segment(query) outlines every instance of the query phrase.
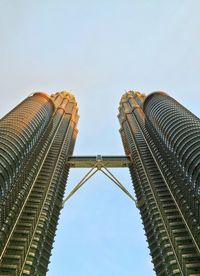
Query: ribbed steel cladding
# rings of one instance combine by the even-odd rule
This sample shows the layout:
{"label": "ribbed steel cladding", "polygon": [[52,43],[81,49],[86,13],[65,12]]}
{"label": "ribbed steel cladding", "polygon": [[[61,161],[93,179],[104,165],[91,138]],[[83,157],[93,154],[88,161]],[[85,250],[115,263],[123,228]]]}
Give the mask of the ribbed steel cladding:
{"label": "ribbed steel cladding", "polygon": [[[154,228],[158,230],[160,224],[159,221],[159,213],[157,210],[155,202],[152,195],[149,191],[149,187],[148,182],[146,179],[144,170],[142,166],[140,158],[136,149],[135,139],[133,137],[136,133],[132,133],[125,117],[122,126],[126,135],[129,146],[130,153],[132,157],[133,163],[130,169],[131,174],[134,181],[133,183],[134,185],[138,201],[141,202],[143,198],[143,202],[140,209],[143,220],[144,225],[151,252],[153,259],[154,264],[157,274],[161,273],[165,273],[167,275],[168,270],[164,260],[162,256],[163,256],[163,247],[161,247],[155,230],[153,230]],[[120,110],[124,116],[124,112],[121,107]],[[136,127],[135,131],[139,131],[136,125],[134,126]],[[134,124],[134,120],[132,123]]]}
{"label": "ribbed steel cladding", "polygon": [[1,220],[0,229],[0,237],[1,245],[0,243],[1,248],[5,243],[8,236],[15,222],[14,217],[19,213],[25,199],[28,194],[32,184],[42,163],[43,157],[47,151],[48,147],[48,142],[50,143],[53,134],[55,129],[52,123],[52,119],[51,119],[46,130],[44,132],[38,142],[32,150],[30,154],[24,162],[21,174],[19,176],[15,181],[11,188],[8,192],[6,196],[1,201],[1,209],[0,216]]}
{"label": "ribbed steel cladding", "polygon": [[[31,160],[35,160],[29,168],[29,172],[24,177],[24,186],[19,194],[18,206],[15,207],[15,213],[12,212],[12,219],[16,222],[9,228],[10,223],[5,222],[4,229],[1,236],[4,238],[1,256],[0,269],[0,275],[33,275],[38,272],[41,276],[46,274],[48,264],[59,216],[68,173],[69,169],[66,165],[66,158],[72,154],[77,132],[76,125],[78,120],[77,109],[77,105],[73,96],[66,92],[53,94],[51,98],[57,110],[50,118],[51,119],[45,129],[40,141],[37,146],[32,148],[30,158]],[[39,121],[43,112],[38,111]],[[44,99],[49,97],[43,94]],[[17,111],[16,107],[13,111]],[[30,166],[30,162],[26,163]]]}
{"label": "ribbed steel cladding", "polygon": [[[54,106],[50,99],[38,93],[26,99],[3,118],[1,119],[0,124],[1,133],[0,140],[0,161],[4,160],[5,156],[10,158],[8,163],[4,163],[4,167],[1,173],[12,168],[12,174],[9,175],[9,179],[5,178],[3,183],[1,179],[1,187],[3,194],[1,192],[0,205],[0,249],[4,245],[5,237],[8,235],[14,221],[13,218],[20,207],[22,203],[22,196],[24,193],[27,186],[27,181],[25,181],[28,172],[30,173],[34,161],[36,157],[32,150],[37,146],[40,150],[41,146],[37,144],[43,134],[53,112]],[[11,158],[13,162],[10,162]]]}
{"label": "ribbed steel cladding", "polygon": [[34,95],[29,97],[10,113],[0,120],[0,185],[0,200],[4,197],[6,193],[10,188],[14,181],[22,166],[23,162],[30,152],[33,147],[37,142],[40,136],[44,130],[48,123],[53,112],[53,108],[52,103],[45,98],[38,95]]}
{"label": "ribbed steel cladding", "polygon": [[[66,134],[67,125],[64,121],[62,126],[61,124],[60,128],[63,128],[63,134],[59,129],[59,137],[55,138],[56,145],[52,145],[52,149],[49,153],[50,160],[56,162],[49,165],[53,168],[55,168],[53,176],[48,171],[49,167],[48,163],[46,169],[45,169],[47,173],[49,178],[51,178],[51,186],[48,187],[48,191],[44,194],[46,198],[44,202],[39,215],[37,215],[38,219],[37,218],[38,223],[36,224],[35,231],[35,237],[33,236],[31,242],[29,246],[29,252],[27,252],[27,260],[31,261],[31,269],[32,273],[39,271],[44,274],[46,271],[50,250],[50,245],[48,249],[44,247],[45,240],[51,239],[53,242],[54,235],[56,228],[56,221],[54,216],[58,217],[59,213],[58,211],[60,206],[55,206],[58,208],[54,208],[54,212],[52,212],[55,204],[55,200],[57,201],[58,193],[60,186],[60,178],[62,174],[63,167],[65,162],[62,162],[66,159],[62,149],[60,155],[57,149],[59,143],[63,138],[64,131]],[[30,248],[36,243],[33,239],[39,239],[37,245],[38,249],[41,247],[39,255],[35,255],[35,250]],[[40,229],[44,219],[45,221],[45,225],[44,230],[43,237],[37,233],[41,230]],[[30,270],[30,265],[26,264],[25,269]],[[48,218],[51,218],[51,220],[54,220],[52,224]],[[40,179],[37,184],[41,186]],[[58,201],[61,205],[61,200]],[[46,231],[50,230],[49,233]],[[61,175],[59,174],[61,171]]]}
{"label": "ribbed steel cladding", "polygon": [[[136,158],[136,151],[134,155],[134,160],[136,161],[138,172],[134,172],[138,177],[140,181],[140,185],[142,192],[138,196],[138,203],[141,207],[141,211],[146,232],[155,267],[158,275],[168,274],[172,273],[172,268],[168,267],[166,259],[166,254],[172,254],[171,258],[174,259],[172,252],[174,251],[170,247],[169,237],[167,237],[166,230],[163,226],[163,218],[162,213],[157,203],[156,205],[155,190],[153,193],[151,190],[149,180],[145,176],[146,172],[142,167],[140,161],[139,162],[140,157]],[[144,209],[144,201],[148,205]],[[165,249],[165,244],[167,244],[169,248]],[[138,188],[135,183],[136,189]],[[144,151],[144,145],[143,148]],[[138,185],[138,180],[137,183]]]}
{"label": "ribbed steel cladding", "polygon": [[[158,163],[165,179],[170,190],[178,206],[188,228],[192,234],[193,239],[197,245],[199,253],[200,252],[199,221],[195,218],[199,216],[199,209],[196,209],[194,203],[199,207],[198,202],[194,202],[193,191],[188,184],[186,179],[182,175],[181,169],[177,164],[173,157],[169,154],[168,150],[164,147],[159,138],[156,132],[148,124],[146,125],[148,128],[150,133],[154,139],[153,141],[148,139],[148,141],[151,146],[151,148]],[[192,205],[187,203],[193,203]],[[192,206],[192,209],[189,207]]]}
{"label": "ribbed steel cladding", "polygon": [[144,111],[148,120],[149,120],[170,152],[176,159],[176,160],[182,169],[189,182],[191,183],[191,188],[193,188],[196,194],[200,196],[200,119],[193,114],[181,105],[175,100],[169,96],[165,94],[159,94],[154,93],[153,95],[149,96],[145,102],[144,107]]}
{"label": "ribbed steel cladding", "polygon": [[[53,174],[51,178],[52,180],[48,187],[48,191],[45,194],[45,199],[43,202],[43,206],[38,217],[37,222],[35,229],[34,234],[31,241],[24,262],[23,270],[24,272],[29,271],[32,273],[40,272],[44,276],[46,273],[51,249],[53,241],[55,234],[57,222],[61,206],[64,189],[68,172],[68,168],[65,168],[66,164],[66,159],[72,152],[74,141],[74,135],[76,123],[76,117],[74,122],[73,117],[77,110],[73,102],[66,103],[66,107],[63,103],[66,99],[62,103],[58,108],[58,112],[62,114],[62,122],[57,133],[57,139],[55,136],[55,143],[52,144],[52,156],[51,153],[51,149],[47,157],[50,156],[50,160],[54,159],[56,161],[56,165],[50,165],[54,170]],[[37,239],[37,251],[33,248],[36,244]],[[41,225],[43,225],[43,233],[41,233]],[[57,155],[59,151],[59,158]],[[23,273],[19,274],[23,276]],[[53,148],[55,145],[55,149]],[[68,114],[64,113],[67,112]]]}
{"label": "ribbed steel cladding", "polygon": [[[149,134],[145,126],[145,118],[143,113],[138,104],[141,106],[141,100],[137,105],[138,92],[129,92],[122,97],[120,109],[120,121],[122,126],[121,133],[123,142],[127,152],[127,144],[129,144],[129,151],[132,157],[132,165],[130,169],[139,204],[142,217],[154,264],[157,275],[199,275],[200,271],[200,257],[198,249],[195,245],[185,222],[179,211],[171,193],[163,178],[159,167],[154,161],[150,147],[152,140],[146,140],[146,135],[150,139]],[[146,143],[146,150],[144,146],[142,151],[141,136],[137,142],[138,131],[137,126],[140,129],[142,136]],[[158,227],[156,229],[156,222],[163,221],[165,226],[165,230]],[[146,172],[150,182],[148,187],[148,182],[141,178]],[[136,162],[139,157],[142,161],[144,166],[141,170],[141,164]],[[162,267],[163,271],[161,271],[156,260],[160,256],[159,262]],[[138,149],[139,155],[134,150],[133,143]],[[163,241],[168,242],[168,247],[164,246]],[[127,131],[127,121],[129,126],[129,131]],[[155,205],[157,204],[158,210],[156,211]],[[128,106],[127,103],[130,104],[131,110]],[[143,100],[144,96],[142,95],[141,99]],[[169,248],[169,244],[171,244],[171,249]],[[152,193],[148,192],[152,189]],[[143,201],[140,200],[143,196]]]}
{"label": "ribbed steel cladding", "polygon": [[[199,266],[199,257],[200,251],[198,233],[197,221],[194,218],[191,212],[188,212],[189,208],[185,203],[183,199],[183,194],[178,188],[177,182],[180,184],[181,179],[179,175],[177,166],[172,158],[170,158],[169,162],[164,162],[165,157],[169,155],[169,152],[163,152],[160,146],[159,140],[154,139],[152,140],[149,135],[153,129],[149,127],[149,133],[144,126],[143,131],[145,136],[147,140],[147,143],[151,149],[153,155],[159,168],[160,172],[162,172],[163,178],[168,189],[173,199],[175,204],[179,211],[179,215],[180,215],[184,224],[185,230],[185,240],[187,240],[187,245],[184,245],[182,255],[184,252],[185,256],[190,256],[191,252],[191,247],[193,246],[195,250],[193,256],[192,265],[195,273],[196,273],[195,266],[195,261],[198,268]],[[170,172],[175,169],[176,174],[173,176]],[[181,239],[178,233],[176,239]],[[185,212],[183,212],[183,207],[185,208]],[[185,261],[188,257],[184,257]],[[183,192],[187,191],[185,188]],[[183,233],[183,228],[182,231]],[[179,246],[180,248],[180,243]]]}
{"label": "ribbed steel cladding", "polygon": [[169,165],[172,164],[170,168],[176,182],[178,188],[174,195],[178,197],[178,192],[181,191],[182,199],[182,209],[186,216],[190,222],[191,227],[195,233],[196,238],[200,247],[200,192],[199,188],[200,182],[200,121],[198,118],[172,98],[163,93],[154,93],[146,99],[144,106],[144,110],[146,114],[147,122],[147,126],[151,131],[151,135],[160,142],[160,149],[163,153],[163,157]]}

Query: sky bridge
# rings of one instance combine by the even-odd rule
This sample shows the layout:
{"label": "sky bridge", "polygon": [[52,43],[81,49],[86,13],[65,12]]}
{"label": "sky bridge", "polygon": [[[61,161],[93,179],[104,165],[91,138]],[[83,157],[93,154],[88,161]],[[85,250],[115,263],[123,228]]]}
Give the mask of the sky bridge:
{"label": "sky bridge", "polygon": [[130,163],[130,158],[126,156],[104,156],[100,155],[94,156],[87,155],[89,156],[72,156],[68,158],[67,164],[69,164],[70,168],[87,168],[98,167],[115,168],[122,168],[129,167]]}

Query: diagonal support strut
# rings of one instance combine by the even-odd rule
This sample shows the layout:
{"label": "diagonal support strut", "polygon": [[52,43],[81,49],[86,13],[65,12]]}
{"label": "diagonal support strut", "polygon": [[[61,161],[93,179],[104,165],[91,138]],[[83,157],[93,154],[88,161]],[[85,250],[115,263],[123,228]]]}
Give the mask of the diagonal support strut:
{"label": "diagonal support strut", "polygon": [[96,162],[93,162],[92,167],[86,174],[72,190],[63,201],[62,206],[63,208],[65,204],[85,183],[99,171],[103,173],[106,176],[123,191],[135,204],[135,205],[138,209],[138,203],[137,201],[122,184],[111,172],[106,166],[106,164],[102,157],[99,154],[96,158]]}
{"label": "diagonal support strut", "polygon": [[63,208],[67,200],[73,196],[73,194],[75,194],[84,184],[85,183],[99,170],[97,168],[96,171],[94,166],[92,169],[91,167],[91,171],[90,169],[88,173],[86,173],[86,174],[72,190],[64,200],[63,201],[62,206]]}
{"label": "diagonal support strut", "polygon": [[[135,198],[131,195],[125,187],[109,170],[105,167],[104,167],[100,169],[101,172],[105,174],[108,178],[116,184],[128,197],[135,202],[135,203],[137,207],[137,202]],[[104,171],[105,169],[106,171],[106,172]]]}

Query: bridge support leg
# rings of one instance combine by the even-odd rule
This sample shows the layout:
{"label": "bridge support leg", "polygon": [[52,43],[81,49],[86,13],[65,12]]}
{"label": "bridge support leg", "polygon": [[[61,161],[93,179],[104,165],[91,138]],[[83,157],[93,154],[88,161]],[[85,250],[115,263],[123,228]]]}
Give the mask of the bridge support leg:
{"label": "bridge support leg", "polygon": [[97,171],[100,171],[105,175],[119,187],[130,199],[134,202],[136,207],[138,208],[138,205],[136,200],[115,176],[106,167],[100,164],[100,162],[97,162],[86,174],[81,180],[72,190],[69,194],[64,200],[62,204],[62,207],[64,207],[65,203],[84,185],[90,178],[95,175]]}

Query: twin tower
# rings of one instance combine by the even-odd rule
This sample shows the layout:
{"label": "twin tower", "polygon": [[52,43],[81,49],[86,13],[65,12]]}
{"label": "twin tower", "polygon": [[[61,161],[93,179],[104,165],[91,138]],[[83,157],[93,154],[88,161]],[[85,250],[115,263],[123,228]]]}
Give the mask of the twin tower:
{"label": "twin tower", "polygon": [[[172,275],[188,275],[195,276],[200,275],[200,120],[175,100],[163,92],[156,92],[146,96],[138,92],[130,91],[122,96],[119,109],[120,132],[123,144],[137,199],[137,207],[139,208],[143,223],[156,274],[165,276]],[[62,207],[63,197],[70,166],[69,159],[72,155],[77,134],[78,110],[76,101],[74,96],[67,92],[60,92],[50,96],[43,93],[35,93],[27,98],[0,120],[0,275],[38,275],[42,276],[46,274],[59,216]]]}

